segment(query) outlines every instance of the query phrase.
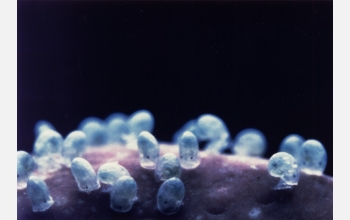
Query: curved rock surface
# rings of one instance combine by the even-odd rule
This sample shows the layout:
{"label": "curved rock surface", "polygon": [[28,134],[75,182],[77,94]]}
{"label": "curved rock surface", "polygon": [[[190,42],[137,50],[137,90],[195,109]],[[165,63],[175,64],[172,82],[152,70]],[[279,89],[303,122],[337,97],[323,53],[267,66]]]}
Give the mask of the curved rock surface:
{"label": "curved rock surface", "polygon": [[[69,168],[65,167],[47,177],[45,181],[55,202],[49,209],[42,213],[33,212],[30,201],[26,195],[25,190],[17,190],[17,218],[21,220],[28,219],[156,219],[192,219],[196,220],[207,219],[294,219],[298,220],[305,219],[333,219],[333,178],[328,176],[312,176],[301,173],[298,185],[291,189],[279,190],[273,190],[280,180],[269,175],[267,171],[267,159],[229,155],[213,155],[200,151],[201,163],[195,170],[183,170],[180,178],[185,186],[185,195],[182,206],[177,213],[167,216],[157,210],[156,196],[161,183],[155,181],[154,170],[143,169],[140,165],[138,151],[120,146],[112,145],[103,147],[89,148],[85,153],[83,157],[88,160],[96,171],[103,163],[117,161],[127,169],[138,185],[138,199],[128,213],[117,213],[110,208],[110,199],[108,193],[103,192],[103,187],[88,194],[80,192]],[[160,144],[161,154],[172,152],[178,155],[178,148],[170,145]]]}

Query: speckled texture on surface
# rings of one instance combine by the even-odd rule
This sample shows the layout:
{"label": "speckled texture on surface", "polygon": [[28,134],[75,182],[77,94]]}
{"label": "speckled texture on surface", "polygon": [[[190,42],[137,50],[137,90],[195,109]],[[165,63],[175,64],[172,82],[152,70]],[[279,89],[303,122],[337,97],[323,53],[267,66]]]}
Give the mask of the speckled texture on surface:
{"label": "speckled texture on surface", "polygon": [[[82,157],[88,160],[96,171],[103,163],[117,161],[128,170],[130,174],[135,180],[138,186],[137,200],[130,211],[126,213],[116,213],[110,207],[109,194],[102,192],[101,188],[88,194],[79,191],[70,169],[65,167],[51,175],[45,181],[55,202],[50,209],[41,213],[34,213],[29,200],[25,194],[25,190],[17,190],[17,218],[21,220],[28,219],[155,219],[249,219],[317,219],[333,219],[333,178],[328,176],[311,176],[301,173],[299,184],[292,189],[282,190],[273,190],[280,180],[269,175],[267,171],[267,160],[253,157],[241,157],[230,155],[211,155],[200,151],[201,163],[195,170],[183,170],[180,178],[185,186],[185,196],[180,211],[168,217],[157,210],[156,196],[161,183],[155,181],[154,170],[143,169],[140,165],[138,152],[121,146],[108,146],[103,147],[89,148]],[[161,155],[167,152],[172,152],[178,155],[177,147],[160,144]]]}

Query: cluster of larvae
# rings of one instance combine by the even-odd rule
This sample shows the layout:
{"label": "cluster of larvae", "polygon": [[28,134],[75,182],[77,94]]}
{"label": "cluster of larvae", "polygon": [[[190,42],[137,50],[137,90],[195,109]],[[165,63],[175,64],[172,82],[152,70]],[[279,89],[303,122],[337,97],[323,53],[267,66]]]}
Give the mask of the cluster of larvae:
{"label": "cluster of larvae", "polygon": [[24,151],[17,151],[17,188],[20,189],[26,188],[26,192],[32,203],[32,208],[34,212],[44,211],[51,207],[54,202],[51,196],[50,196],[48,188],[45,182],[41,179],[37,177],[30,175],[36,170],[36,164],[32,157],[28,153]]}
{"label": "cluster of larvae", "polygon": [[[239,132],[233,140],[225,123],[217,116],[210,114],[204,114],[195,119],[188,122],[174,134],[173,141],[179,145],[179,158],[170,152],[161,156],[157,140],[151,133],[154,126],[154,117],[148,110],[139,110],[129,116],[119,113],[112,114],[105,120],[92,117],[83,120],[76,131],[72,132],[64,139],[49,122],[39,121],[35,127],[36,138],[33,149],[33,156],[23,151],[17,151],[17,189],[23,189],[27,187],[27,194],[33,205],[33,211],[46,211],[54,202],[44,181],[37,177],[32,176],[33,171],[44,174],[58,171],[63,165],[70,167],[80,191],[88,193],[103,186],[103,191],[110,193],[110,208],[118,212],[126,212],[130,210],[137,199],[137,184],[124,167],[116,163],[105,163],[98,170],[97,175],[89,162],[81,158],[87,146],[101,146],[112,143],[116,143],[132,149],[138,148],[141,168],[154,170],[155,181],[162,182],[157,194],[157,206],[160,212],[167,214],[172,214],[178,211],[184,197],[185,191],[184,184],[180,180],[182,169],[195,169],[200,163],[198,142],[206,142],[205,151],[216,154],[230,149],[233,154],[247,156],[261,156],[265,153],[267,145],[264,135],[258,130],[250,128]],[[280,146],[280,152],[271,157],[268,164],[268,171],[272,177],[280,177],[280,182],[274,189],[286,189],[298,184],[299,174],[301,170],[308,174],[322,175],[327,163],[327,154],[322,144],[315,140],[305,140],[298,135],[289,135],[282,142]]]}
{"label": "cluster of larvae", "polygon": [[286,137],[282,142],[280,146],[280,152],[275,154],[269,159],[268,166],[268,171],[271,176],[278,177],[280,178],[280,182],[278,184],[274,189],[281,189],[290,188],[294,185],[297,185],[299,180],[300,171],[313,175],[322,175],[326,166],[327,162],[327,155],[326,151],[324,147],[319,141],[312,139],[306,141],[300,136],[295,134],[291,134]]}
{"label": "cluster of larvae", "polygon": [[97,175],[89,162],[82,158],[78,157],[73,159],[71,166],[71,170],[80,191],[83,192],[89,193],[100,188],[100,182],[107,186],[105,192],[110,192],[110,206],[114,211],[121,212],[125,212],[129,211],[132,207],[133,203],[137,200],[137,185],[134,179],[130,175],[128,171],[122,166],[116,163],[106,163],[101,166],[98,170]]}
{"label": "cluster of larvae", "polygon": [[184,132],[179,139],[179,151],[180,159],[176,157],[173,153],[166,153],[160,157],[160,152],[157,140],[156,140],[152,134],[146,131],[142,131],[138,137],[137,143],[140,157],[140,165],[146,169],[155,169],[154,175],[156,181],[164,181],[160,187],[157,194],[157,204],[158,210],[164,214],[170,215],[177,212],[181,206],[185,191],[184,185],[180,178],[182,172],[182,168],[189,169],[195,169],[200,163],[198,143],[194,134],[189,131]]}
{"label": "cluster of larvae", "polygon": [[262,132],[256,129],[251,128],[245,129],[238,133],[234,139],[232,139],[229,131],[226,125],[223,120],[216,116],[211,114],[204,114],[195,119],[191,120],[186,123],[174,134],[172,141],[176,143],[183,133],[183,132],[188,131],[192,132],[196,137],[199,142],[206,142],[204,147],[204,151],[219,154],[229,149],[233,154],[247,156],[263,156],[266,150],[267,146],[265,137]]}
{"label": "cluster of larvae", "polygon": [[[136,140],[139,133],[144,130],[151,131],[154,125],[154,119],[151,113],[146,110],[140,110],[127,117],[126,115],[118,113],[110,115],[105,121],[92,117],[83,120],[76,131],[69,133],[65,139],[56,131],[52,124],[46,121],[38,121],[34,128],[36,139],[34,143],[32,156],[24,151],[17,151],[17,189],[26,189],[28,197],[31,201],[34,212],[47,210],[54,202],[49,193],[46,183],[39,177],[60,170],[63,164],[68,167],[72,167],[72,173],[75,175],[80,190],[85,192],[89,192],[100,187],[100,183],[90,176],[95,173],[89,163],[81,157],[88,146],[101,146],[110,143],[117,143],[125,145]],[[101,168],[101,182],[105,181],[114,181],[105,179],[102,173],[109,169],[107,165]],[[33,174],[36,170],[35,178]]]}
{"label": "cluster of larvae", "polygon": [[[198,143],[196,138],[191,132],[187,131],[181,136],[179,143],[181,159],[180,161],[173,153],[166,153],[160,157],[160,151],[158,143],[154,136],[150,133],[146,131],[142,131],[137,138],[137,144],[140,156],[140,164],[144,169],[155,169],[154,177],[156,181],[164,181],[160,187],[157,194],[157,206],[160,212],[167,215],[175,213],[179,210],[181,204],[184,197],[185,191],[184,185],[180,179],[182,166],[187,169],[194,169],[200,164],[198,153]],[[127,212],[132,209],[133,204],[137,199],[137,184],[124,167],[115,163],[106,163],[101,166],[96,174],[89,162],[82,158],[73,158],[71,166],[71,171],[74,176],[80,191],[89,193],[100,188],[100,182],[109,186],[104,190],[110,192],[110,208],[117,212]]]}
{"label": "cluster of larvae", "polygon": [[[34,146],[34,157],[23,151],[19,151],[17,159],[18,189],[26,188],[28,197],[31,201],[34,212],[47,210],[54,202],[45,183],[41,178],[32,176],[31,175],[35,170],[44,173],[54,172],[63,165],[70,167],[77,184],[79,191],[87,193],[100,188],[102,183],[105,186],[103,190],[110,193],[110,206],[114,211],[121,212],[126,212],[130,210],[133,204],[137,199],[137,184],[124,167],[116,163],[105,163],[98,170],[96,174],[90,163],[81,156],[88,145],[97,146],[112,142],[119,142],[127,145],[124,141],[133,141],[132,137],[139,132],[135,140],[140,153],[140,165],[146,169],[154,169],[155,181],[163,181],[157,195],[157,206],[160,212],[167,214],[172,214],[178,211],[184,197],[185,191],[184,185],[180,179],[182,168],[189,169],[194,169],[200,164],[198,144],[196,137],[189,131],[183,133],[179,141],[181,159],[177,158],[173,153],[166,153],[160,157],[158,142],[150,132],[153,127],[153,118],[147,111],[139,111],[131,116],[125,124],[127,125],[128,135],[121,135],[117,132],[119,137],[124,137],[118,140],[114,135],[104,141],[106,132],[100,124],[90,118],[83,121],[78,130],[71,132],[64,140],[49,122],[38,121],[35,131],[37,136]],[[120,115],[117,115],[117,120],[115,116],[111,119],[108,127],[116,128],[116,120],[121,124]],[[113,132],[107,132],[108,135]]]}

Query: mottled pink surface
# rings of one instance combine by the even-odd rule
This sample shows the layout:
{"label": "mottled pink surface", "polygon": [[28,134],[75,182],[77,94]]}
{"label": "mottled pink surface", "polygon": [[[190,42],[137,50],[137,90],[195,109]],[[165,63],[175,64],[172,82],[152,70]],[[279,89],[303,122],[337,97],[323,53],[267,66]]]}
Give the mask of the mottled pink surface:
{"label": "mottled pink surface", "polygon": [[[52,207],[44,212],[38,213],[32,212],[31,203],[25,194],[25,190],[17,190],[17,213],[18,219],[187,219],[281,219],[333,219],[333,178],[328,176],[311,176],[301,173],[299,184],[292,189],[280,190],[273,190],[280,179],[269,176],[267,169],[267,160],[253,157],[241,157],[230,155],[210,155],[201,151],[201,163],[195,170],[183,170],[181,178],[185,186],[185,196],[179,212],[169,216],[162,214],[157,210],[156,195],[161,183],[154,181],[154,171],[144,169],[140,166],[138,152],[121,146],[89,148],[83,157],[91,163],[96,171],[103,163],[117,161],[127,169],[138,185],[138,199],[129,213],[115,213],[109,206],[109,194],[105,193],[100,189],[87,194],[79,191],[70,169],[65,167],[55,173],[45,181],[55,202]],[[176,147],[167,145],[161,145],[161,155],[167,152],[179,153]]]}

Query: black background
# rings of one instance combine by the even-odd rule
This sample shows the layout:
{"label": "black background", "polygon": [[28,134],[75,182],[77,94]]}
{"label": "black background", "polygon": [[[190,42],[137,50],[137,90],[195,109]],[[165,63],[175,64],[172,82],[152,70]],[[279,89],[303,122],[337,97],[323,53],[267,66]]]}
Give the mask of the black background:
{"label": "black background", "polygon": [[306,139],[317,139],[323,143],[328,152],[328,163],[325,173],[333,176],[333,88],[332,39],[333,7],[332,2],[193,2],[18,2],[17,3],[17,52],[18,56],[17,93],[17,149],[31,152],[34,140],[34,125],[40,119],[49,120],[64,137],[86,117],[95,116],[103,119],[115,111],[130,114],[139,109],[148,109],[155,117],[154,136],[161,141],[171,141],[173,133],[189,120],[205,113],[215,114],[225,121],[233,137],[241,130],[250,127],[257,128],[265,134],[268,144],[267,158],[277,151],[281,140],[290,133],[298,133]]}

